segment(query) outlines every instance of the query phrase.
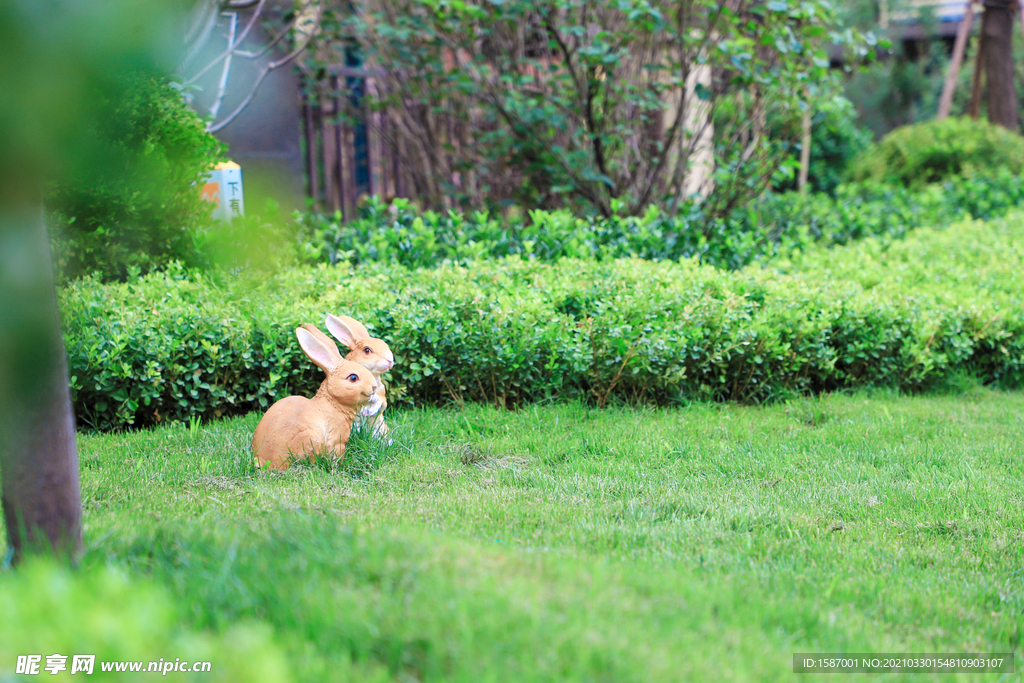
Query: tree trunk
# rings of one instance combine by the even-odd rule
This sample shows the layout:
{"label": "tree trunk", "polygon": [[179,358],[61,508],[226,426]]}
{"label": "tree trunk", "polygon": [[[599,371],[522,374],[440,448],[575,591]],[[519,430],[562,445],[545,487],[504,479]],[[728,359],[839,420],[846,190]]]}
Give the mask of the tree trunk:
{"label": "tree trunk", "polygon": [[1005,0],[986,0],[981,29],[983,35],[984,63],[987,91],[986,103],[989,122],[997,124],[1016,132],[1019,124],[1012,53],[1012,41],[1014,12],[1010,11],[1012,3]]}
{"label": "tree trunk", "polygon": [[711,102],[700,99],[697,93],[697,87],[702,86],[709,90],[712,84],[712,71],[710,65],[695,63],[691,66],[685,85],[685,98],[684,129],[688,135],[683,136],[683,145],[689,144],[688,164],[683,191],[684,199],[696,195],[702,201],[708,197],[714,189],[714,124],[711,118]]}
{"label": "tree trunk", "polygon": [[81,510],[75,436],[67,370],[46,230],[39,207],[25,211],[0,209],[0,478],[2,482],[2,505],[8,540],[16,563],[28,552],[47,551],[74,561],[81,550]]}
{"label": "tree trunk", "polygon": [[812,121],[810,106],[809,103],[807,109],[803,112],[801,145],[800,164],[797,187],[800,192],[807,192],[807,186],[809,173]]}

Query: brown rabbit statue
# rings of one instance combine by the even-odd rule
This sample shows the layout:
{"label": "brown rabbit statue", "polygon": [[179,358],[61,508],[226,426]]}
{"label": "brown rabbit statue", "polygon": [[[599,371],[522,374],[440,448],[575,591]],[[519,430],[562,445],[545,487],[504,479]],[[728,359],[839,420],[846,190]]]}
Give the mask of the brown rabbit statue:
{"label": "brown rabbit statue", "polygon": [[318,454],[329,454],[341,459],[349,439],[352,423],[376,392],[377,379],[372,373],[359,364],[343,359],[335,345],[321,333],[317,336],[301,326],[295,330],[302,351],[327,375],[313,399],[297,396],[290,396],[274,403],[257,425],[252,442],[252,449],[259,468],[288,469],[293,459],[306,459]]}
{"label": "brown rabbit statue", "polygon": [[328,330],[339,342],[350,350],[345,358],[361,365],[371,371],[377,380],[377,389],[374,396],[361,411],[356,423],[358,424],[363,420],[369,420],[376,435],[383,438],[387,436],[389,431],[382,414],[387,405],[385,394],[385,386],[380,376],[394,367],[395,358],[389,347],[383,340],[372,337],[366,327],[349,316],[336,316],[328,313],[325,322]]}

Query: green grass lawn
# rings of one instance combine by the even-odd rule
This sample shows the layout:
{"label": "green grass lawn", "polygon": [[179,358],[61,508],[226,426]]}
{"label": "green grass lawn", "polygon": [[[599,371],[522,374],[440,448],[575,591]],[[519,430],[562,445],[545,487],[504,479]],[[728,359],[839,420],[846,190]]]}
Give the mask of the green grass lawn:
{"label": "green grass lawn", "polygon": [[[218,636],[238,623],[267,624],[266,647],[277,650],[295,681],[705,681],[848,680],[856,674],[792,674],[794,652],[1016,652],[1020,672],[1024,662],[1024,394],[988,391],[966,382],[959,391],[910,397],[884,392],[833,395],[765,407],[701,404],[667,410],[605,409],[558,404],[509,412],[478,406],[398,412],[391,415],[395,445],[357,443],[346,466],[306,465],[281,474],[254,471],[245,455],[259,414],[208,425],[79,438],[87,553],[76,581],[85,582],[111,565],[127,573],[131,585],[170,596],[172,629]],[[1020,674],[868,675],[869,680],[1022,680]],[[16,584],[18,571],[0,574],[0,591]],[[141,652],[123,657],[156,658],[166,653]]]}

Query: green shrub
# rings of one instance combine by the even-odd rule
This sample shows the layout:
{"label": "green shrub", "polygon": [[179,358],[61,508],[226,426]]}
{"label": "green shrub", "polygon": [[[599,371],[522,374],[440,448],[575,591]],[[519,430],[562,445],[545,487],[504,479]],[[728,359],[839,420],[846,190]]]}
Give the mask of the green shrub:
{"label": "green shrub", "polygon": [[[825,102],[823,107],[813,112],[811,136],[811,151],[807,185],[811,191],[834,194],[838,185],[843,181],[850,163],[870,145],[872,137],[869,131],[860,127],[857,122],[857,112],[846,97],[836,97]],[[795,173],[789,180],[776,186],[775,190],[796,190],[797,180]],[[792,161],[799,169],[800,148],[796,145],[792,157]],[[793,131],[793,138],[799,140],[799,131]]]}
{"label": "green shrub", "polygon": [[289,394],[312,395],[323,375],[301,354],[293,330],[304,322],[320,323],[327,312],[354,315],[391,345],[397,360],[388,385],[393,404],[483,401],[509,406],[549,399],[575,398],[602,404],[625,399],[661,404],[699,399],[759,402],[797,394],[877,383],[911,389],[928,387],[956,368],[973,368],[987,381],[1018,387],[1024,377],[1024,290],[1018,275],[1024,262],[1023,215],[989,223],[965,222],[948,231],[918,230],[902,241],[865,240],[850,247],[798,254],[774,267],[727,272],[691,260],[654,262],[631,258],[600,261],[564,259],[552,264],[512,259],[411,270],[395,264],[299,268],[259,280],[220,285],[172,271],[125,284],[102,286],[90,278],[75,282],[60,293],[73,395],[80,425],[100,429],[248,412]]}
{"label": "green shrub", "polygon": [[48,679],[52,674],[44,670],[48,655],[58,654],[67,656],[61,680],[76,680],[77,673],[70,679],[74,655],[95,655],[91,680],[126,680],[125,672],[102,672],[101,662],[144,662],[142,671],[155,661],[211,662],[209,672],[174,673],[173,680],[206,681],[291,681],[283,656],[265,626],[249,625],[234,626],[222,634],[194,632],[177,626],[178,616],[169,596],[151,584],[133,582],[111,569],[75,574],[48,564],[34,563],[0,576],[0,609],[5,617],[0,623],[0,675],[12,673],[19,655],[42,655],[39,673]]}
{"label": "green shrub", "polygon": [[45,200],[49,209],[54,255],[59,275],[69,278],[96,271],[105,279],[121,279],[130,271],[147,271],[176,259],[189,261],[194,254],[193,233],[210,223],[210,205],[200,199],[198,184],[215,162],[223,156],[227,147],[205,131],[204,123],[182,100],[180,92],[163,78],[140,73],[130,78],[130,87],[100,98],[101,105],[84,116],[83,131],[97,151],[89,160],[102,160],[72,171],[71,178],[50,189]]}
{"label": "green shrub", "polygon": [[[871,60],[873,40],[837,23],[835,4],[826,0],[777,0],[730,11],[714,0],[695,0],[655,7],[643,0],[598,0],[586,4],[557,0],[540,5],[530,0],[506,0],[488,3],[447,3],[441,11],[436,0],[373,0],[355,14],[342,4],[320,33],[320,49],[311,50],[309,70],[319,70],[358,34],[361,59],[382,65],[373,88],[357,106],[388,110],[395,123],[391,133],[403,149],[403,171],[419,199],[434,209],[451,206],[495,208],[509,201],[533,207],[567,208],[604,215],[640,213],[651,202],[673,206],[688,196],[683,179],[695,172],[687,167],[695,139],[670,122],[679,114],[670,102],[685,93],[692,64],[707,65],[709,74],[693,92],[708,105],[714,121],[715,184],[704,206],[715,217],[763,192],[788,153],[793,127],[777,126],[772,135],[750,135],[750,120],[799,118],[803,102],[816,107],[838,94],[842,72],[829,67],[826,44]],[[451,54],[459,54],[458,68],[450,68]]]}
{"label": "green shrub", "polygon": [[529,222],[503,221],[482,211],[471,214],[416,212],[407,200],[398,199],[389,208],[373,197],[361,218],[342,224],[340,215],[299,214],[300,231],[307,235],[303,249],[315,262],[358,264],[380,262],[416,268],[510,256],[549,262],[564,258],[603,260],[633,256],[654,260],[699,257],[703,263],[732,270],[813,244],[834,245],[870,236],[900,237],[913,228],[948,224],[966,217],[987,218],[1001,215],[1024,202],[1024,178],[1003,169],[986,176],[965,176],[916,191],[892,185],[856,184],[839,186],[832,196],[816,193],[767,194],[733,212],[727,220],[709,220],[695,206],[671,217],[653,207],[640,217],[579,217],[567,211],[531,211]]}
{"label": "green shrub", "polygon": [[851,165],[850,176],[854,181],[870,181],[900,184],[907,187],[916,188],[931,183],[944,181],[958,175],[988,175],[1004,168],[1018,176],[1024,168],[1024,139],[1018,134],[982,120],[976,121],[966,117],[951,117],[902,127],[891,132],[855,159]]}

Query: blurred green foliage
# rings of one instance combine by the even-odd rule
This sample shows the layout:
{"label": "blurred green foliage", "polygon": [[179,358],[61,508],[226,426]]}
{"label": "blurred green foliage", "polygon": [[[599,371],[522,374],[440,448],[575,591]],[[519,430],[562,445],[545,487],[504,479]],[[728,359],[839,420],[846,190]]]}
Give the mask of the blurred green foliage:
{"label": "blurred green foliage", "polygon": [[587,400],[597,404],[635,400],[661,404],[698,399],[762,402],[801,393],[875,384],[914,389],[931,386],[955,370],[972,369],[984,380],[1018,388],[1024,378],[1024,295],[1018,275],[1024,264],[1024,216],[1017,214],[988,223],[965,221],[946,231],[917,230],[902,240],[870,238],[842,249],[813,249],[773,265],[728,272],[690,260],[654,262],[631,258],[604,261],[565,259],[549,264],[513,259],[413,270],[398,265],[320,266],[287,270],[270,277],[222,285],[182,273],[155,274],[132,283],[103,286],[91,279],[79,280],[61,292],[73,395],[80,424],[99,430],[248,412],[291,394],[312,395],[324,377],[300,351],[293,330],[305,322],[320,323],[327,312],[353,315],[390,344],[397,361],[389,380],[389,397],[394,404],[482,401],[508,406],[554,398]]}
{"label": "blurred green foliage", "polygon": [[[948,71],[952,45],[952,39],[939,37],[939,20],[927,7],[916,7],[908,0],[889,0],[886,4],[889,13],[917,11],[923,33],[931,38],[895,42],[888,55],[854,74],[845,87],[845,94],[856,105],[861,123],[879,138],[898,127],[930,120],[936,116],[940,97]],[[977,55],[978,23],[975,23],[974,36],[968,46],[958,75],[951,111],[954,116],[967,114]],[[840,5],[840,12],[845,23],[866,30],[879,28],[879,0],[854,0]],[[1020,30],[1012,31],[1012,48],[1016,88],[1019,110],[1024,112],[1024,41]],[[981,112],[985,116],[986,104],[982,97]],[[1024,133],[1024,118],[1020,131]]]}
{"label": "blurred green foliage", "polygon": [[0,176],[4,203],[25,202],[38,205],[42,182],[55,180],[89,167],[96,169],[113,162],[103,145],[97,145],[95,136],[83,135],[83,122],[98,120],[106,106],[105,101],[122,97],[130,86],[130,75],[141,72],[158,73],[172,67],[180,51],[180,36],[172,28],[184,20],[175,13],[183,4],[158,0],[119,0],[86,4],[67,2],[38,3],[31,0],[0,0],[0,80],[4,85],[4,95],[0,100]]}
{"label": "blurred green foliage", "polygon": [[[858,123],[856,111],[851,102],[841,95],[824,102],[812,115],[811,150],[808,177],[808,189],[813,192],[835,193],[837,187],[843,180],[848,166],[855,157],[871,144],[872,135]],[[795,190],[797,183],[795,171],[784,181],[775,184],[775,190]],[[791,164],[794,169],[799,168],[800,144],[793,146]],[[794,129],[790,134],[795,139],[801,139]],[[794,122],[789,122],[789,126],[794,126]]]}
{"label": "blurred green foliage", "polygon": [[958,175],[981,176],[993,174],[1005,169],[1018,177],[1024,167],[1024,137],[983,120],[974,120],[968,117],[950,117],[945,119],[906,126],[893,131],[861,154],[851,164],[849,174],[853,180],[891,183],[917,188],[929,183],[944,181]]}
{"label": "blurred green foliage", "polygon": [[131,272],[146,272],[174,260],[195,261],[195,233],[210,226],[211,205],[199,199],[202,180],[215,163],[224,157],[227,146],[205,131],[204,121],[183,102],[180,92],[168,79],[139,71],[124,80],[116,90],[98,91],[93,114],[82,118],[82,131],[97,148],[104,148],[108,161],[104,165],[80,164],[72,166],[75,174],[51,186],[46,196],[56,268],[61,277],[72,278],[95,271],[105,280],[122,279]]}
{"label": "blurred green foliage", "polygon": [[73,655],[96,655],[91,680],[126,680],[125,672],[101,672],[101,662],[144,662],[143,670],[155,661],[212,662],[209,672],[173,673],[173,680],[279,682],[292,680],[286,664],[269,628],[255,624],[236,625],[219,634],[196,632],[179,626],[180,618],[169,596],[157,586],[139,580],[132,581],[115,570],[104,568],[76,574],[48,563],[34,562],[0,581],[0,657],[4,670],[11,670],[19,655],[42,654],[40,671],[48,679],[54,675],[44,669],[49,654],[67,655],[66,669],[52,680],[75,680],[71,673]]}
{"label": "blurred green foliage", "polygon": [[[36,393],[59,368],[59,333],[53,308],[53,272],[43,219],[44,188],[47,183],[66,180],[86,171],[97,172],[117,163],[114,155],[91,135],[83,134],[83,122],[96,120],[103,108],[103,97],[115,101],[125,93],[125,73],[153,72],[166,67],[180,46],[171,27],[179,25],[173,14],[174,4],[150,0],[113,0],[96,4],[62,1],[0,0],[0,259],[0,395],[0,413],[8,422],[17,411],[34,411]],[[0,452],[4,459],[17,452],[7,438],[19,439],[18,430],[26,421],[15,417],[12,425],[0,424]]]}

